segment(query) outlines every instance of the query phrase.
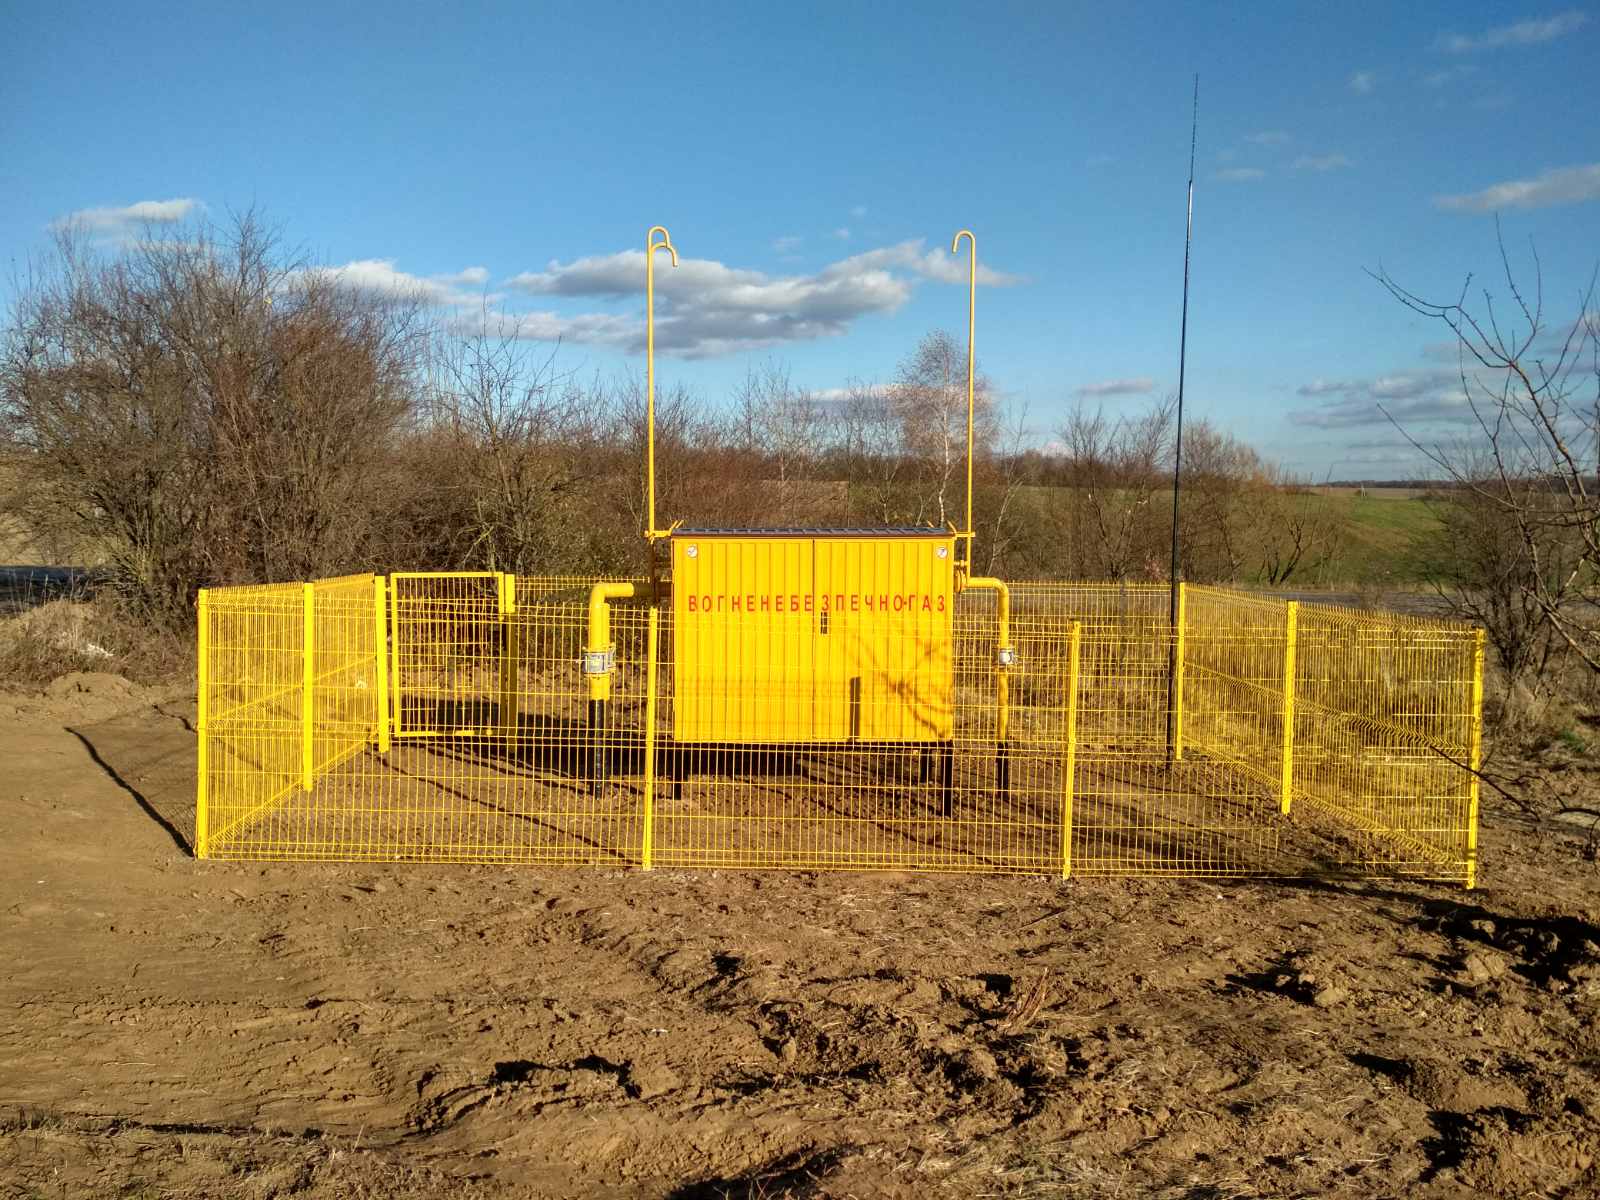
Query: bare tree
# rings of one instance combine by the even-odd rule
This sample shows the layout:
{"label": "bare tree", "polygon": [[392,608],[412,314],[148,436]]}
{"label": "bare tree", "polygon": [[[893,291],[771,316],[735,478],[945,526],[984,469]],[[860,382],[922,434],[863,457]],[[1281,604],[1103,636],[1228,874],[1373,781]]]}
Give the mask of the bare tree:
{"label": "bare tree", "polygon": [[604,395],[597,385],[586,391],[556,369],[556,351],[536,355],[516,338],[491,332],[485,320],[465,336],[442,336],[437,340],[417,449],[414,485],[406,489],[413,537],[433,564],[523,573],[539,570],[577,570],[584,564],[584,533],[590,528],[592,483],[601,466],[607,433]]}
{"label": "bare tree", "polygon": [[1065,479],[1072,496],[1088,577],[1123,580],[1155,572],[1167,524],[1153,508],[1151,499],[1168,484],[1173,431],[1174,403],[1169,399],[1134,417],[1107,418],[1102,408],[1091,412],[1080,406],[1070,414],[1059,435],[1065,449]]}
{"label": "bare tree", "polygon": [[847,481],[861,491],[866,518],[885,525],[905,524],[910,518],[902,511],[906,462],[901,443],[901,429],[890,390],[853,380],[847,387],[842,406],[842,460]]}
{"label": "bare tree", "polygon": [[1202,420],[1186,430],[1183,497],[1180,512],[1180,543],[1184,578],[1200,582],[1233,582],[1252,577],[1276,586],[1325,563],[1339,545],[1346,520],[1335,504],[1311,493],[1245,443]]}
{"label": "bare tree", "polygon": [[815,484],[825,437],[819,408],[812,394],[793,385],[787,366],[770,359],[759,367],[749,369],[736,395],[735,409],[743,451],[751,458],[755,484],[753,500],[766,519],[754,523],[770,523],[770,515],[777,512],[785,523],[804,522],[818,517],[820,493]]}
{"label": "bare tree", "polygon": [[[966,454],[966,349],[945,331],[934,331],[924,336],[910,356],[901,363],[890,396],[899,425],[902,449],[918,474],[920,503],[915,520],[943,526],[965,515],[952,492],[952,483],[964,469]],[[974,455],[990,453],[996,432],[992,390],[986,378],[979,375],[974,378]]]}
{"label": "bare tree", "polygon": [[158,240],[152,233],[110,257],[98,253],[77,230],[62,231],[45,266],[22,285],[0,359],[0,412],[19,477],[25,521],[68,529],[80,545],[106,561],[120,589],[145,613],[166,620],[184,620],[194,588],[202,583],[313,577],[360,562],[370,534],[374,495],[393,439],[415,402],[415,367],[427,335],[418,305],[357,294],[285,253],[276,236],[249,213],[225,228],[202,225]]}
{"label": "bare tree", "polygon": [[[1600,674],[1600,496],[1596,478],[1596,455],[1600,448],[1600,318],[1595,311],[1595,276],[1579,298],[1577,317],[1557,323],[1545,316],[1542,271],[1536,252],[1532,254],[1533,291],[1530,299],[1518,282],[1497,225],[1497,239],[1508,304],[1485,287],[1474,303],[1471,275],[1454,301],[1437,304],[1407,290],[1380,269],[1374,276],[1401,304],[1448,327],[1457,343],[1460,385],[1477,434],[1467,445],[1428,444],[1409,432],[1406,437],[1457,485],[1448,502],[1462,507],[1445,528],[1494,548],[1493,561],[1474,577],[1441,579],[1441,594],[1464,616],[1518,622],[1531,615],[1592,674]],[[1523,661],[1528,632],[1504,629],[1495,640],[1508,669]],[[1484,588],[1503,593],[1501,600],[1483,601]]]}

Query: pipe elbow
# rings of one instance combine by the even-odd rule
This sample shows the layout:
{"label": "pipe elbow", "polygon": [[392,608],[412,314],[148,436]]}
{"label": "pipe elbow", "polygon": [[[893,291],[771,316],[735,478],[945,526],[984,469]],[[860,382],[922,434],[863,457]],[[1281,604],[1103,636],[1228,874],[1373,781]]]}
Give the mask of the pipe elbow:
{"label": "pipe elbow", "polygon": [[595,584],[591,589],[588,610],[589,648],[596,650],[606,649],[599,641],[609,642],[609,603],[614,600],[632,598],[640,593],[639,585],[631,582],[604,582]]}
{"label": "pipe elbow", "polygon": [[1010,596],[1008,584],[998,578],[971,576],[966,581],[967,588],[996,592],[998,617],[1003,626],[1008,625],[1010,613]]}

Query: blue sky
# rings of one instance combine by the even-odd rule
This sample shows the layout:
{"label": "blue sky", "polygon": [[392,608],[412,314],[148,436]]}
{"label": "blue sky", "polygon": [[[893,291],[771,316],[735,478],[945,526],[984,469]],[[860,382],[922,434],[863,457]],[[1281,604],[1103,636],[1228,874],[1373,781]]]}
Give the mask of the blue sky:
{"label": "blue sky", "polygon": [[530,339],[562,337],[561,365],[580,374],[640,371],[642,243],[651,223],[669,226],[685,266],[660,267],[661,375],[722,403],[749,367],[777,358],[808,389],[886,380],[925,331],[965,324],[964,274],[947,250],[955,229],[972,227],[991,282],[978,293],[979,364],[1044,443],[1076,402],[1127,410],[1175,389],[1192,74],[1202,77],[1187,397],[1191,407],[1305,476],[1345,478],[1409,474],[1416,458],[1375,408],[1384,399],[1425,439],[1446,436],[1462,416],[1440,330],[1396,305],[1362,270],[1381,265],[1420,293],[1452,297],[1468,271],[1497,280],[1494,212],[1515,255],[1538,246],[1551,318],[1571,321],[1600,252],[1600,13],[1569,5],[784,5],[84,5],[11,1],[0,9],[0,260],[16,271],[45,246],[52,223],[79,212],[109,244],[132,233],[136,217],[217,216],[254,204],[313,257],[371,288],[424,286],[445,319],[491,304]]}

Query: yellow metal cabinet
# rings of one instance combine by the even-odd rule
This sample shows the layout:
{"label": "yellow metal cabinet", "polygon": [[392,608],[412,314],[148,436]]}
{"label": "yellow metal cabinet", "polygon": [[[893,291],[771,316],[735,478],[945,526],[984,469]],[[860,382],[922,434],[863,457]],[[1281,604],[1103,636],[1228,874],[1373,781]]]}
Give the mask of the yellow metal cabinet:
{"label": "yellow metal cabinet", "polygon": [[952,737],[952,643],[954,538],[944,531],[731,531],[679,529],[672,543],[672,587],[674,623],[674,735],[679,741],[782,743],[848,741],[940,741]]}

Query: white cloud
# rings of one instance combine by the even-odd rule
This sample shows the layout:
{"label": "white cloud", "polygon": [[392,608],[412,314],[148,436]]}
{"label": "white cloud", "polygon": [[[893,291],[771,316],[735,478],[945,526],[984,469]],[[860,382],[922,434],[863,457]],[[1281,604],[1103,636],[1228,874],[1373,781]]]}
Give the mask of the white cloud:
{"label": "white cloud", "polygon": [[1375,89],[1377,78],[1374,72],[1366,70],[1361,70],[1353,73],[1350,77],[1347,85],[1349,89],[1359,95],[1369,94]]}
{"label": "white cloud", "polygon": [[342,266],[311,268],[304,273],[367,294],[388,298],[417,300],[430,305],[459,306],[498,300],[498,295],[485,296],[481,289],[490,276],[486,267],[470,267],[454,274],[429,277],[420,277],[397,269],[393,260],[383,259],[355,260]]}
{"label": "white cloud", "polygon": [[807,394],[818,403],[838,405],[857,397],[871,397],[882,398],[892,395],[894,391],[893,385],[885,384],[861,384],[852,386],[824,388],[812,390]]}
{"label": "white cloud", "polygon": [[1478,71],[1477,65],[1472,63],[1463,63],[1431,72],[1423,77],[1423,83],[1427,86],[1433,88],[1439,88],[1457,79],[1464,78]]}
{"label": "white cloud", "polygon": [[839,227],[827,235],[837,240],[846,241],[850,239],[852,235],[851,231],[849,227]]}
{"label": "white cloud", "polygon": [[1075,396],[1088,398],[1148,394],[1157,387],[1154,379],[1142,376],[1104,380],[1084,385],[1076,389]]}
{"label": "white cloud", "polygon": [[1435,197],[1436,206],[1449,210],[1475,212],[1491,212],[1506,208],[1535,208],[1589,201],[1600,199],[1600,162],[1584,165],[1546,170],[1532,179],[1513,180],[1495,184],[1478,192]]}
{"label": "white cloud", "polygon": [[1327,429],[1389,424],[1391,418],[1404,426],[1461,421],[1471,415],[1458,372],[1432,370],[1413,373],[1399,373],[1367,379],[1347,380],[1317,379],[1296,389],[1300,396],[1325,399],[1315,406],[1290,413],[1290,419],[1294,424]]}
{"label": "white cloud", "polygon": [[799,236],[788,235],[775,238],[771,247],[780,254],[791,254],[803,244],[803,238]]}
{"label": "white cloud", "polygon": [[1260,146],[1277,146],[1287,144],[1293,140],[1290,134],[1281,130],[1267,130],[1248,135],[1244,140],[1249,143]]}
{"label": "white cloud", "polygon": [[866,205],[857,205],[851,208],[850,213],[851,217],[858,220],[865,218],[869,211]]}
{"label": "white cloud", "polygon": [[166,200],[145,200],[121,207],[94,207],[73,212],[55,222],[57,227],[76,227],[103,233],[119,233],[146,224],[170,224],[182,221],[203,207],[198,200],[191,198],[175,198]]}
{"label": "white cloud", "polygon": [[1359,383],[1339,380],[1327,380],[1319,378],[1307,384],[1302,385],[1296,390],[1299,395],[1311,397],[1343,393],[1359,387]]}
{"label": "white cloud", "polygon": [[1393,400],[1360,397],[1291,413],[1291,421],[1296,424],[1325,429],[1386,425],[1392,421],[1404,427],[1442,423],[1459,423],[1469,418],[1471,413],[1465,394],[1458,390]]}
{"label": "white cloud", "polygon": [[[657,268],[657,347],[684,357],[711,357],[780,343],[840,335],[861,317],[895,312],[909,300],[918,280],[963,284],[969,279],[967,260],[914,240],[849,256],[813,274],[784,276],[731,267],[713,260],[681,258],[679,268]],[[549,265],[543,272],[523,272],[507,282],[510,287],[528,295],[620,299],[635,297],[644,289],[645,253],[632,250]],[[638,318],[595,313],[573,317],[544,312],[506,317],[500,329],[538,340],[563,339],[601,344],[631,351],[641,347],[645,330]],[[1016,284],[1019,278],[979,265],[978,281],[990,287]]]}
{"label": "white cloud", "polygon": [[[969,276],[968,259],[964,248],[959,256],[937,248],[924,250],[925,243],[921,238],[895,244],[891,246],[854,255],[836,266],[852,265],[903,269],[930,280],[946,283],[967,283]],[[996,271],[979,262],[976,282],[986,286],[1012,286],[1023,282],[1023,277]]]}
{"label": "white cloud", "polygon": [[1301,155],[1294,161],[1293,166],[1295,170],[1309,170],[1317,172],[1324,172],[1351,167],[1351,161],[1343,153],[1331,153],[1324,155]]}
{"label": "white cloud", "polygon": [[1255,167],[1235,167],[1220,170],[1215,173],[1215,179],[1226,182],[1251,182],[1263,179],[1266,175],[1265,170]]}
{"label": "white cloud", "polygon": [[1590,20],[1585,12],[1570,10],[1549,18],[1524,21],[1491,29],[1475,36],[1456,34],[1442,34],[1435,40],[1435,48],[1450,53],[1460,54],[1486,50],[1542,44],[1570,34],[1583,27]]}
{"label": "white cloud", "polygon": [[448,286],[460,286],[481,287],[488,282],[490,272],[484,266],[475,266],[466,268],[452,275],[438,276],[433,278],[439,283]]}

